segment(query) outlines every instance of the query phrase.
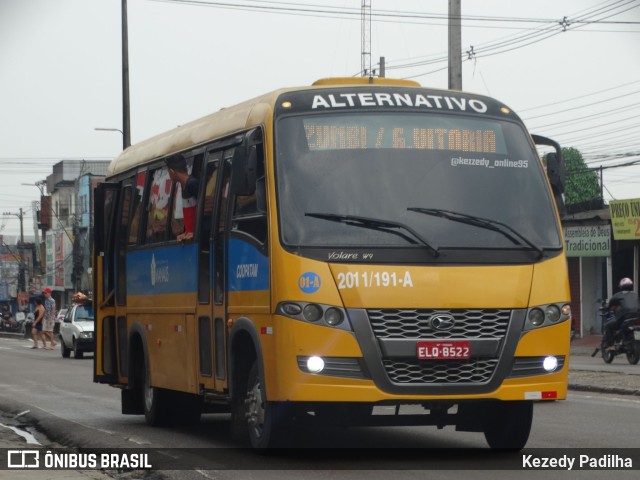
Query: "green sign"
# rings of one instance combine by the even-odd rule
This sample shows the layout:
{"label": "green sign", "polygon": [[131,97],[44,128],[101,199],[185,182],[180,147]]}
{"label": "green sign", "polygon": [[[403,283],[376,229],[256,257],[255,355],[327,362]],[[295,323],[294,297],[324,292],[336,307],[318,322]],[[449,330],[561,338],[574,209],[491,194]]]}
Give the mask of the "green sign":
{"label": "green sign", "polygon": [[585,226],[565,227],[565,241],[566,255],[569,257],[606,257],[611,255],[611,229],[609,225],[594,225],[592,226]]}

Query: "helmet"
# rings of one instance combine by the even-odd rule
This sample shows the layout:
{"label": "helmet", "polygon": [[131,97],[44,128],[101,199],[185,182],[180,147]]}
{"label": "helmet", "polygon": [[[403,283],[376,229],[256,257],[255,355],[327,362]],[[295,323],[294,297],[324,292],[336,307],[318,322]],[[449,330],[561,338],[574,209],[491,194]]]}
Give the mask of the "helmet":
{"label": "helmet", "polygon": [[633,286],[633,281],[629,278],[625,277],[620,280],[619,285],[619,289],[622,290],[632,290]]}

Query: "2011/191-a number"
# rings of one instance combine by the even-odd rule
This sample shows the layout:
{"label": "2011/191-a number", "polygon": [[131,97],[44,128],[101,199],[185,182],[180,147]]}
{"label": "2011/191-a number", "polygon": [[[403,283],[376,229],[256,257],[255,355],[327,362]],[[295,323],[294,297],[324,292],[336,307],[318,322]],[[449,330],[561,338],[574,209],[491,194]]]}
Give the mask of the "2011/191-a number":
{"label": "2011/191-a number", "polygon": [[340,272],[337,276],[339,289],[350,289],[362,287],[366,288],[375,287],[380,287],[384,288],[391,287],[413,287],[413,282],[409,272],[405,271],[403,275],[396,272]]}

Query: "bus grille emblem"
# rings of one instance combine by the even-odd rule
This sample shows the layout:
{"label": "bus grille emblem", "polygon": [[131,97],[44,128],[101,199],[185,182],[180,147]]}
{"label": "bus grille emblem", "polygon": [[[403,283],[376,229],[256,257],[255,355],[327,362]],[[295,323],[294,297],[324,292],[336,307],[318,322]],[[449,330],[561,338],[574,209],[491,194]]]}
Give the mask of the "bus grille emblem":
{"label": "bus grille emblem", "polygon": [[455,320],[453,316],[446,314],[439,314],[431,317],[430,322],[431,326],[434,330],[443,331],[447,331],[453,329],[455,324]]}

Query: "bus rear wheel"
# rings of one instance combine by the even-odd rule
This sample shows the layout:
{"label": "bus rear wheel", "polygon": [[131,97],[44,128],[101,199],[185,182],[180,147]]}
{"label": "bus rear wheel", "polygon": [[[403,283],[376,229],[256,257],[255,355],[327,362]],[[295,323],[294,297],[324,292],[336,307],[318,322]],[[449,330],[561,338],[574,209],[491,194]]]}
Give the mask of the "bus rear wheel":
{"label": "bus rear wheel", "polygon": [[163,426],[168,424],[170,419],[170,401],[168,391],[151,386],[148,362],[144,354],[139,353],[136,364],[137,368],[136,377],[137,375],[137,386],[139,384],[144,416],[146,423],[151,426]]}
{"label": "bus rear wheel", "polygon": [[533,403],[530,401],[507,401],[503,402],[495,402],[488,405],[484,422],[483,429],[486,441],[492,449],[501,449],[514,451],[518,451],[525,447],[530,433],[532,423],[533,411]]}

